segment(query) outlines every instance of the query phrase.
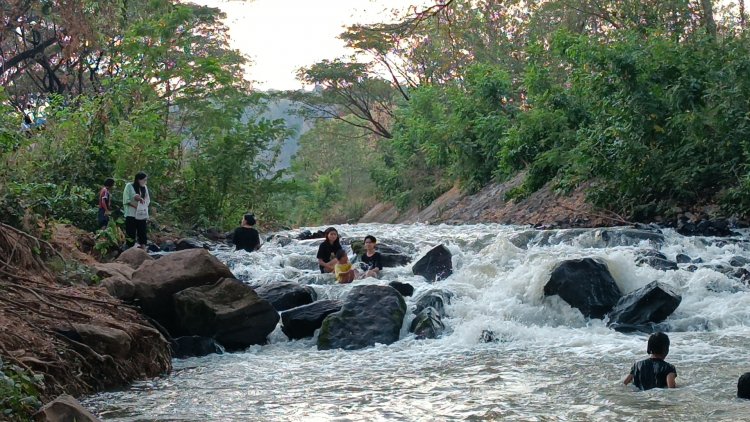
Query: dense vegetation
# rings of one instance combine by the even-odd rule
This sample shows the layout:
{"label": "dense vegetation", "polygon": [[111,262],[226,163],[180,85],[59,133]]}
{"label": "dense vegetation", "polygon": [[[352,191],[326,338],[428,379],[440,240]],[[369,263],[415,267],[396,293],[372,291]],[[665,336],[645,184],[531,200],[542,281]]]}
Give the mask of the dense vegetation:
{"label": "dense vegetation", "polygon": [[[342,59],[318,63],[302,71],[301,78],[319,84],[319,92],[300,96],[311,116],[326,116],[370,132],[380,161],[367,164],[379,197],[396,203],[400,208],[425,205],[455,184],[470,193],[493,181],[503,181],[523,171],[524,183],[510,193],[512,198],[522,198],[550,183],[562,194],[585,183],[589,200],[596,206],[630,218],[648,221],[656,216],[674,217],[675,210],[710,204],[720,205],[724,214],[750,215],[750,47],[743,1],[727,5],[709,1],[614,1],[556,0],[536,2],[477,0],[448,0],[426,9],[412,8],[411,13],[390,23],[350,26],[341,37],[362,57],[373,57],[370,63],[352,63]],[[339,139],[343,149],[353,137]]]}

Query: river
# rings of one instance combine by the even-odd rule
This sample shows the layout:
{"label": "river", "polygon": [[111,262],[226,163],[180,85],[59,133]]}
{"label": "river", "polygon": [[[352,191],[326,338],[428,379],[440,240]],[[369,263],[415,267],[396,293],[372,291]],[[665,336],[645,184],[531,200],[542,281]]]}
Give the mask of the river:
{"label": "river", "polygon": [[[669,419],[679,421],[750,420],[750,401],[736,399],[737,378],[750,369],[750,291],[747,283],[725,275],[712,266],[728,266],[733,257],[749,257],[750,237],[746,231],[731,239],[685,237],[665,228],[663,244],[626,238],[615,242],[599,230],[557,231],[539,241],[540,235],[522,227],[495,225],[366,225],[337,225],[343,239],[359,239],[371,233],[383,244],[400,246],[416,259],[437,244],[445,244],[453,254],[454,275],[435,284],[456,294],[447,308],[446,333],[437,340],[418,340],[406,330],[413,315],[408,311],[399,342],[355,351],[317,351],[315,339],[288,341],[278,326],[265,346],[253,346],[244,352],[174,360],[174,372],[162,378],[139,382],[125,390],[101,393],[81,401],[104,421],[432,421],[455,420],[581,421]],[[634,361],[646,358],[646,334],[613,332],[600,320],[589,320],[556,296],[544,297],[543,289],[555,264],[563,260],[595,256],[604,260],[624,294],[659,279],[683,296],[679,308],[666,320],[672,345],[667,360],[677,367],[677,389],[640,392],[621,383]],[[315,258],[318,240],[289,242],[270,241],[254,254],[219,248],[213,252],[241,279],[255,283],[290,280],[312,285],[321,299],[343,298],[352,286],[335,285],[331,275],[319,275]],[[639,251],[657,249],[673,261],[679,252],[704,261],[695,270],[682,263],[678,270],[662,271],[635,262]],[[393,279],[414,285],[416,292],[406,303],[413,308],[414,297],[435,286],[412,274],[410,266],[385,269],[380,280],[369,278],[354,284],[386,284]],[[486,343],[479,340],[485,330],[491,331],[497,341]]]}

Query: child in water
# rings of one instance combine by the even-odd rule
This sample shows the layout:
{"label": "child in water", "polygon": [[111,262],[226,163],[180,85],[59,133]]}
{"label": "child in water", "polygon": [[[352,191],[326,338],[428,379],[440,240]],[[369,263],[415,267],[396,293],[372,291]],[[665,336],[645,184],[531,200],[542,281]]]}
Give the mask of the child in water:
{"label": "child in water", "polygon": [[647,341],[647,353],[651,354],[649,358],[636,362],[632,367],[630,372],[623,381],[626,386],[633,381],[635,386],[642,390],[648,390],[654,388],[675,388],[676,370],[674,366],[664,361],[669,352],[670,341],[668,336],[660,331],[651,335]]}
{"label": "child in water", "polygon": [[336,252],[337,263],[334,268],[335,276],[336,279],[339,284],[344,284],[351,283],[357,276],[356,272],[349,261],[346,253],[342,248]]}

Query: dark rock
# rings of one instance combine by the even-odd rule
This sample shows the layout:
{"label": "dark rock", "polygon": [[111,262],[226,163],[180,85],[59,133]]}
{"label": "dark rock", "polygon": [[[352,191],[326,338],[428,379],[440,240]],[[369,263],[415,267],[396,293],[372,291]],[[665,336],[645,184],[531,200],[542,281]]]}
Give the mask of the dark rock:
{"label": "dark rock", "polygon": [[750,399],[750,372],[746,372],[738,378],[737,391],[737,397],[743,399]]}
{"label": "dark rock", "polygon": [[151,253],[161,252],[161,248],[157,245],[152,243],[149,243],[146,248],[147,251]]}
{"label": "dark rock", "polygon": [[421,295],[416,301],[415,308],[413,312],[415,315],[420,313],[424,309],[428,307],[434,308],[438,313],[442,317],[446,315],[445,310],[445,305],[450,304],[453,294],[444,290],[430,290]]}
{"label": "dark rock", "polygon": [[605,263],[591,258],[563,261],[553,269],[550,279],[544,288],[544,296],[558,295],[571,306],[580,310],[584,316],[592,318],[603,318],[619,300],[622,294],[610,273]]}
{"label": "dark rock", "polygon": [[[390,246],[379,242],[376,247],[376,251],[381,255],[383,267],[386,268],[391,268],[404,266],[411,262],[411,257],[403,250],[396,246]],[[351,247],[358,260],[362,255],[365,252],[363,240],[355,240],[351,242]]]}
{"label": "dark rock", "polygon": [[254,344],[266,344],[268,335],[274,330],[279,320],[279,315],[269,302],[260,298],[250,287],[238,280],[231,278],[225,278],[212,285],[188,288],[174,295],[178,326],[182,334],[212,337],[229,350],[240,350]]}
{"label": "dark rock", "polygon": [[145,250],[138,248],[129,248],[121,254],[118,257],[114,262],[126,264],[135,270],[145,261],[154,260]]}
{"label": "dark rock", "polygon": [[678,264],[683,263],[691,263],[692,261],[691,257],[685,254],[680,253],[676,255],[676,259],[675,259]]}
{"label": "dark rock", "polygon": [[696,264],[703,263],[703,259],[699,257],[694,259],[693,258],[692,263]]}
{"label": "dark rock", "polygon": [[396,281],[392,281],[389,283],[389,287],[390,286],[397,290],[401,295],[407,297],[411,296],[414,292],[414,287],[407,283],[404,283]]}
{"label": "dark rock", "polygon": [[433,307],[426,307],[415,317],[410,326],[409,331],[415,334],[417,339],[432,339],[440,337],[444,331],[445,327],[441,320],[441,316]]}
{"label": "dark rock", "polygon": [[192,238],[184,238],[177,241],[176,250],[179,251],[193,249],[209,249],[207,244],[196,239]]}
{"label": "dark rock", "polygon": [[434,282],[441,279],[445,279],[452,274],[452,255],[448,249],[443,245],[438,245],[427,253],[415,263],[412,270],[414,275],[420,275],[426,278],[428,282]]}
{"label": "dark rock", "polygon": [[657,250],[651,249],[646,249],[648,250],[643,250],[638,252],[639,257],[651,257],[658,258],[663,260],[667,260],[667,256]]}
{"label": "dark rock", "polygon": [[170,240],[168,240],[161,243],[160,247],[163,252],[173,252],[177,250],[177,246],[174,241]]}
{"label": "dark rock", "polygon": [[730,230],[728,222],[722,219],[716,220],[702,220],[696,223],[688,221],[679,221],[677,227],[677,232],[682,235],[687,236],[708,236],[721,237],[732,236],[734,233]]}
{"label": "dark rock", "polygon": [[406,311],[406,305],[402,296],[394,289],[388,286],[368,285],[362,285],[353,287],[345,299],[341,310],[327,316],[322,324],[317,344],[319,350],[338,349],[353,350],[372,346],[377,343],[390,344],[398,340],[400,331]]}
{"label": "dark rock", "polygon": [[42,407],[38,412],[34,414],[34,420],[41,422],[96,422],[100,421],[98,418],[82,406],[76,399],[69,395],[60,395],[53,401]]}
{"label": "dark rock", "polygon": [[184,336],[182,337],[175,338],[170,341],[172,349],[172,356],[179,359],[191,357],[196,357],[205,356],[211,354],[222,354],[223,352],[222,348],[213,338],[198,336]]}
{"label": "dark rock", "polygon": [[315,239],[324,238],[325,236],[324,231],[319,230],[314,233],[313,233],[308,230],[303,230],[305,231],[300,232],[297,237],[298,240],[304,240]]}
{"label": "dark rock", "polygon": [[731,275],[732,277],[737,279],[746,284],[750,284],[750,271],[744,268],[737,268]]}
{"label": "dark rock", "polygon": [[480,336],[479,340],[481,343],[485,343],[498,342],[499,340],[493,331],[484,329],[486,330],[483,330]]}
{"label": "dark rock", "polygon": [[181,334],[173,331],[176,327],[175,323],[174,294],[187,288],[212,284],[223,278],[234,278],[228,267],[204,249],[192,249],[172,253],[157,260],[146,261],[132,274],[132,283],[134,287],[133,297],[137,300],[144,313],[162,324],[173,334]]}
{"label": "dark rock", "polygon": [[283,311],[314,302],[317,298],[317,294],[313,288],[309,286],[304,286],[294,282],[273,282],[259,286],[254,287],[255,292],[263,299],[269,301],[278,312]]}
{"label": "dark rock", "polygon": [[315,330],[321,327],[323,321],[328,315],[339,311],[342,306],[342,302],[335,300],[322,300],[281,312],[282,330],[287,337],[292,340],[313,337]]}
{"label": "dark rock", "polygon": [[656,269],[663,271],[674,270],[678,269],[677,263],[655,256],[645,256],[637,259],[636,262],[639,265],[646,264]]}
{"label": "dark rock", "polygon": [[735,256],[730,259],[729,264],[733,267],[741,267],[750,263],[750,259],[747,258],[742,256]]}
{"label": "dark rock", "polygon": [[630,331],[661,322],[674,312],[681,302],[681,296],[676,293],[668,286],[657,281],[653,281],[647,285],[628,294],[621,298],[609,314],[608,326],[619,331]]}
{"label": "dark rock", "polygon": [[216,242],[220,241],[224,241],[226,238],[225,234],[217,228],[209,228],[205,231],[204,235],[206,238],[212,241]]}
{"label": "dark rock", "polygon": [[72,324],[73,328],[81,339],[80,342],[85,344],[95,351],[102,355],[108,355],[121,358],[126,358],[130,354],[132,339],[128,333],[122,330],[114,328],[91,324]]}

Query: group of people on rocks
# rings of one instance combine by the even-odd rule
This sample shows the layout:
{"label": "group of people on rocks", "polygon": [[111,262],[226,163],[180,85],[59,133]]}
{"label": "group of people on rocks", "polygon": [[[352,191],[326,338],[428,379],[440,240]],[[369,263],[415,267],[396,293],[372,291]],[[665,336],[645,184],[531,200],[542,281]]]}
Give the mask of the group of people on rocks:
{"label": "group of people on rocks", "polygon": [[[657,332],[649,336],[646,352],[651,356],[645,359],[634,363],[623,381],[626,386],[632,383],[640,390],[649,390],[655,388],[676,388],[676,382],[677,372],[675,366],[665,361],[665,359],[669,352],[670,344],[670,340],[666,333],[661,332]],[[750,371],[740,376],[737,386],[737,398],[750,399]]]}
{"label": "group of people on rocks", "polygon": [[[146,185],[148,177],[145,172],[138,172],[135,176],[133,182],[127,183],[122,196],[123,211],[125,219],[126,245],[142,248],[146,248],[148,240],[147,236],[148,228],[149,206],[152,199]],[[115,179],[107,178],[99,192],[98,198],[99,206],[97,220],[100,228],[105,230],[108,226],[112,210],[111,191],[115,184]]]}

